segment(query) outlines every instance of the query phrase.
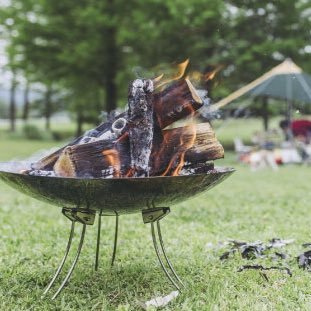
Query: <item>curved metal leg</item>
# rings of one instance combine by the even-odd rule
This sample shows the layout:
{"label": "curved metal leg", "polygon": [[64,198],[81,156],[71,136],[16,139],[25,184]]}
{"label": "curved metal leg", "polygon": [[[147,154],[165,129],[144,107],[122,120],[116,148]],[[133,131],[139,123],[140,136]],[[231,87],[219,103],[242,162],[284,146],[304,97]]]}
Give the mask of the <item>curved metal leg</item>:
{"label": "curved metal leg", "polygon": [[160,223],[158,219],[157,223],[157,227],[159,239],[163,254],[165,258],[167,263],[171,270],[173,274],[179,283],[184,287],[184,285],[183,283],[178,276],[171,263],[167,256],[164,245],[161,232]]}
{"label": "curved metal leg", "polygon": [[101,224],[102,210],[99,214],[98,220],[98,224],[97,241],[96,249],[95,266],[95,271],[98,271],[99,254],[100,244],[101,227]]}
{"label": "curved metal leg", "polygon": [[74,235],[75,223],[75,221],[72,221],[70,233],[66,249],[65,253],[61,262],[54,276],[44,291],[42,296],[46,295],[46,294],[50,289],[54,283],[61,271],[65,263],[69,252],[71,247],[73,235]]}
{"label": "curved metal leg", "polygon": [[118,234],[119,220],[119,216],[117,213],[116,216],[115,231],[114,242],[113,253],[112,257],[111,266],[115,265],[114,264],[115,259],[116,255],[117,246]]}
{"label": "curved metal leg", "polygon": [[63,289],[70,277],[78,261],[82,248],[83,245],[86,228],[86,224],[83,224],[83,226],[80,240],[76,256],[67,274],[62,283],[52,298],[52,300],[56,299],[57,297]]}
{"label": "curved metal leg", "polygon": [[159,251],[155,234],[154,222],[151,222],[151,232],[154,246],[157,257],[163,270],[170,281],[177,290],[181,291],[181,290],[177,283],[171,276],[165,266],[161,258]]}

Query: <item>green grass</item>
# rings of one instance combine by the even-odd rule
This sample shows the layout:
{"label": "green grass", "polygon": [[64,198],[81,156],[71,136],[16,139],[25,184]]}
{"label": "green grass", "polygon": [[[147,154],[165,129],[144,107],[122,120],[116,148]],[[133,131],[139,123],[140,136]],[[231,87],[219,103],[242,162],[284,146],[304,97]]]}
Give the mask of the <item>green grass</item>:
{"label": "green grass", "polygon": [[[263,132],[263,123],[262,119],[258,118],[248,118],[234,119],[230,118],[224,121],[222,120],[217,120],[213,121],[213,126],[218,138],[226,149],[234,150],[234,146],[233,141],[234,138],[240,138],[246,144],[251,144],[251,138],[253,134],[257,131]],[[281,139],[282,135],[279,129],[279,122],[282,118],[274,118],[270,120],[269,125],[269,129],[278,129]]]}
{"label": "green grass", "polygon": [[[310,242],[310,168],[298,166],[281,167],[277,173],[267,169],[255,173],[235,162],[235,155],[230,154],[217,164],[233,166],[237,169],[236,173],[223,183],[199,197],[172,207],[172,213],[161,222],[168,253],[179,274],[186,284],[187,290],[163,310],[311,310],[311,274],[298,268],[295,257],[303,251],[302,242]],[[110,217],[103,217],[100,268],[98,272],[93,272],[97,226],[89,226],[81,259],[67,287],[56,301],[51,301],[49,295],[44,299],[39,298],[59,263],[66,245],[70,224],[61,214],[61,209],[40,202],[20,194],[1,182],[0,187],[0,310],[140,310],[140,303],[173,290],[160,268],[153,250],[149,226],[142,223],[141,214],[120,216],[119,244],[114,268],[109,267],[112,250],[114,219]],[[294,238],[295,242],[284,249],[292,256],[281,264],[291,266],[293,277],[278,271],[268,271],[269,282],[265,281],[256,270],[237,273],[239,265],[251,263],[237,255],[222,263],[219,259],[225,248],[220,244],[232,238],[246,241],[267,240],[274,237]],[[0,141],[0,160],[6,160],[19,155],[27,155],[36,150],[53,147],[54,142],[28,142],[20,140],[11,141],[2,137]],[[279,264],[262,259],[257,261],[266,265]]]}

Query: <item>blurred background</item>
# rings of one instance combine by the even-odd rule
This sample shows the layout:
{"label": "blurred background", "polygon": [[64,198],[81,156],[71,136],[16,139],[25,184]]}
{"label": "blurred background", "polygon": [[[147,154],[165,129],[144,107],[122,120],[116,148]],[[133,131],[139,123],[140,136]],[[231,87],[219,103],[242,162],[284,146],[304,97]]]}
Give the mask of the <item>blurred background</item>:
{"label": "blurred background", "polygon": [[[126,106],[128,82],[138,77],[155,77],[174,65],[190,58],[187,74],[199,72],[212,78],[199,85],[199,89],[207,89],[210,98],[214,104],[261,76],[285,60],[290,59],[306,73],[311,73],[311,9],[309,0],[288,0],[268,1],[244,0],[238,1],[204,0],[149,0],[139,1],[107,0],[103,1],[79,0],[50,1],[46,0],[1,0],[0,51],[0,138],[9,140],[22,138],[36,140],[67,140],[100,123],[106,112]],[[237,148],[235,140],[249,145],[255,132],[277,127],[279,120],[288,115],[289,99],[257,93],[253,94],[243,92],[220,111],[214,124],[216,132],[227,150]],[[290,99],[291,117],[298,118],[311,113],[311,87],[306,100],[299,98]],[[281,84],[279,93],[286,93]],[[311,79],[306,81],[308,89]]]}
{"label": "blurred background", "polygon": [[[187,291],[169,310],[311,310],[310,250],[308,254],[309,266],[306,270],[298,269],[297,257],[306,246],[310,248],[311,80],[311,0],[50,0],[0,0],[0,161],[22,159],[42,150],[48,153],[102,122],[111,110],[126,108],[128,83],[135,78],[175,75],[177,64],[190,60],[185,73],[203,95],[207,89],[211,104],[201,114],[200,121],[209,120],[225,150],[225,158],[214,163],[236,168],[236,173],[225,182],[201,197],[180,204],[168,218],[165,230],[172,248],[168,250],[177,260],[177,269],[186,280]],[[92,273],[92,266],[97,228],[88,229],[89,237],[78,273],[57,306],[49,299],[41,299],[42,292],[65,246],[68,220],[60,216],[60,210],[22,195],[0,183],[0,278],[0,310],[139,310],[138,303],[169,290],[148,253],[153,254],[152,245],[144,242],[150,229],[141,225],[141,215],[135,214],[123,218],[116,267],[111,270],[107,269],[112,247],[111,242],[115,219],[105,220],[105,241],[102,245],[103,267],[100,273]],[[257,271],[237,273],[237,268],[242,264],[259,263],[238,256],[220,263],[220,245],[232,238],[242,241],[267,241],[277,238],[296,240],[289,248],[289,257],[280,253],[258,262],[267,266],[289,267],[294,270],[292,279],[279,271],[262,273]]]}

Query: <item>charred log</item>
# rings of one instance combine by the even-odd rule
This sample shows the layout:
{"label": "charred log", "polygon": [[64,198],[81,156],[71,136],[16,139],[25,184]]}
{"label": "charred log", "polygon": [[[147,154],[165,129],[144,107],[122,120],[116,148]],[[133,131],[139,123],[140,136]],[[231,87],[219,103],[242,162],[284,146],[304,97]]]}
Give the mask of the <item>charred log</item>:
{"label": "charred log", "polygon": [[163,91],[154,95],[154,100],[153,105],[157,120],[159,125],[162,129],[175,122],[179,120],[188,116],[193,116],[196,110],[202,107],[203,103],[202,99],[200,98],[191,82],[187,79],[174,83]]}
{"label": "charred log", "polygon": [[[175,175],[205,172],[213,167],[205,163],[223,157],[223,148],[217,140],[213,131],[209,124],[199,124],[197,125],[189,126],[167,130],[163,131],[163,140],[153,146],[149,164],[150,170],[150,176],[167,175]],[[115,177],[134,176],[134,172],[131,168],[130,143],[128,134],[125,134],[117,140],[100,140],[89,143],[71,146],[64,150],[54,166],[54,171],[57,176],[70,177]]]}
{"label": "charred log", "polygon": [[[167,88],[165,90],[155,94],[152,103],[154,113],[155,127],[154,131],[157,131],[160,136],[160,132],[157,128],[158,125],[160,129],[162,129],[180,119],[191,115],[204,104],[189,80],[185,79],[176,82],[172,84]],[[62,148],[33,164],[33,169],[42,170],[51,170],[61,154],[66,147],[76,145],[81,143],[90,142],[99,139],[104,139],[109,138],[112,131],[112,127],[115,121],[121,118],[127,120],[128,116],[128,112],[126,111],[101,124],[96,128],[88,132],[83,136],[78,138]],[[124,132],[128,131],[126,126]]]}
{"label": "charred log", "polygon": [[179,174],[181,176],[189,175],[200,174],[206,173],[214,169],[214,164],[211,162],[207,163],[203,162],[205,163],[186,163],[182,168]]}
{"label": "charred log", "polygon": [[128,127],[130,147],[131,164],[131,168],[134,172],[134,176],[141,177],[148,176],[149,172],[149,159],[150,157],[153,139],[153,132],[154,128],[153,119],[152,94],[153,90],[153,84],[151,80],[147,80],[135,79],[129,88],[128,107]]}
{"label": "charred log", "polygon": [[204,162],[223,158],[224,154],[224,149],[217,139],[214,132],[208,122],[203,124],[192,125],[163,131],[163,140],[161,144],[153,146],[151,161],[151,175],[178,175],[185,164],[189,163],[204,163]]}
{"label": "charred log", "polygon": [[54,171],[56,176],[69,177],[116,177],[124,176],[128,172],[130,165],[129,142],[127,137],[125,137],[119,141],[109,140],[101,140],[89,143],[66,147],[57,161],[54,166]]}

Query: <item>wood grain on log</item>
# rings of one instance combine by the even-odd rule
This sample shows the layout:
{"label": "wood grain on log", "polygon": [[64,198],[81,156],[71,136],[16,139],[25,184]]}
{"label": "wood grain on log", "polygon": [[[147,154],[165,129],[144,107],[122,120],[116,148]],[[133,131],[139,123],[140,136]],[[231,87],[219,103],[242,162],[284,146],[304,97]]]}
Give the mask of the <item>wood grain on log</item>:
{"label": "wood grain on log", "polygon": [[[154,117],[160,128],[162,129],[176,121],[193,114],[193,112],[202,107],[203,103],[190,81],[186,79],[183,79],[173,83],[167,88],[161,92],[155,94],[152,102],[154,113]],[[40,170],[51,170],[61,154],[66,147],[79,144],[86,136],[81,136],[62,148],[33,164],[33,169]],[[101,124],[91,131],[88,131],[87,136],[97,138],[112,130],[111,129],[113,122],[120,118],[124,118],[127,119],[128,113],[127,111],[114,117],[110,120]]]}
{"label": "wood grain on log", "polygon": [[[184,166],[199,164],[204,167],[203,163],[223,157],[224,153],[223,148],[216,138],[214,132],[208,123],[194,125],[166,130],[163,131],[163,141],[159,144],[153,146],[150,162],[150,176],[169,175],[179,173]],[[115,177],[132,176],[130,172],[131,166],[129,136],[125,134],[117,141],[112,140],[108,141],[101,140],[85,144],[67,147],[55,165],[54,169],[56,176],[71,177]]]}
{"label": "wood grain on log", "polygon": [[159,145],[154,145],[151,159],[152,175],[177,175],[185,163],[198,163],[223,158],[224,154],[224,149],[217,139],[214,132],[209,123],[203,123],[201,124],[196,124],[163,131],[163,142]]}
{"label": "wood grain on log", "polygon": [[131,163],[131,167],[136,177],[141,177],[148,176],[149,172],[149,160],[153,141],[154,123],[152,100],[153,84],[152,80],[139,79],[135,79],[129,87],[128,104],[128,128],[130,148]]}

